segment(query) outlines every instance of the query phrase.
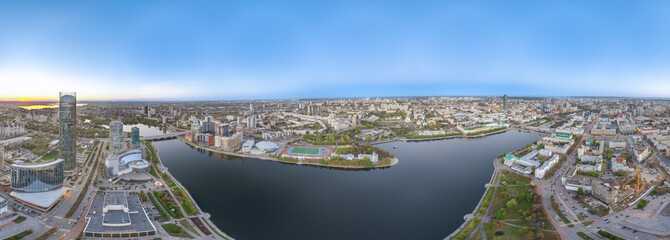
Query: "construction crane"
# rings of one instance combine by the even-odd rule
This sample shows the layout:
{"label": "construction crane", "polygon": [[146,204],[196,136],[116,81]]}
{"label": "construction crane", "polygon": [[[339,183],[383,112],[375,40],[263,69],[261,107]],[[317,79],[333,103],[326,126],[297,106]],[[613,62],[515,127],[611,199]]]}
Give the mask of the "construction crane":
{"label": "construction crane", "polygon": [[640,170],[638,169],[636,174],[633,176],[622,185],[623,186],[625,186],[631,182],[632,180],[637,179],[636,190],[637,191],[639,191],[640,185]]}

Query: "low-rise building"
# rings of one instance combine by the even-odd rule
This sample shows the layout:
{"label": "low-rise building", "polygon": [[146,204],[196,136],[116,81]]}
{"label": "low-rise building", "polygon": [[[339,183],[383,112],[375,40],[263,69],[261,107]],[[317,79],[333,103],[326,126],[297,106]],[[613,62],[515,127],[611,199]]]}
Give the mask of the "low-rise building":
{"label": "low-rise building", "polygon": [[592,188],[593,196],[597,199],[607,204],[618,203],[618,190],[619,186],[618,181],[614,180],[599,180],[597,181],[593,181]]}
{"label": "low-rise building", "polygon": [[539,167],[535,169],[535,176],[538,178],[543,178],[548,170],[550,169],[554,166],[559,162],[559,157],[558,155],[554,155],[553,157],[546,161]]}
{"label": "low-rise building", "polygon": [[117,238],[136,238],[156,235],[157,231],[155,227],[145,211],[137,194],[118,191],[109,191],[96,194],[91,200],[91,206],[86,215],[87,224],[83,232],[84,237]]}
{"label": "low-rise building", "polygon": [[651,151],[651,149],[650,148],[645,146],[646,147],[638,147],[633,149],[633,152],[635,157],[637,161],[642,162],[650,155]]}

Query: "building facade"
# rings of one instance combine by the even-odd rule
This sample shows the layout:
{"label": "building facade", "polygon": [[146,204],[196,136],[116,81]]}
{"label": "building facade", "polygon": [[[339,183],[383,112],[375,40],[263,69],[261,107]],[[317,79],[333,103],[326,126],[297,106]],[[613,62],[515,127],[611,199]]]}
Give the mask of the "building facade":
{"label": "building facade", "polygon": [[13,164],[11,171],[12,182],[11,183],[11,187],[16,191],[31,193],[44,192],[53,190],[62,186],[64,178],[64,168],[65,164],[63,159],[58,159],[58,160],[46,163],[32,164]]}
{"label": "building facade", "polygon": [[60,143],[59,148],[60,152],[60,156],[63,160],[63,168],[66,173],[71,173],[76,167],[76,151],[75,147],[76,143],[75,133],[76,115],[76,92],[60,92],[59,97],[59,118],[60,124],[59,131]]}
{"label": "building facade", "polygon": [[119,153],[122,151],[123,147],[123,123],[120,121],[113,121],[110,123],[109,142],[109,150],[113,153]]}
{"label": "building facade", "polygon": [[137,127],[132,127],[131,132],[131,144],[133,148],[139,148],[140,146],[140,135],[139,128]]}

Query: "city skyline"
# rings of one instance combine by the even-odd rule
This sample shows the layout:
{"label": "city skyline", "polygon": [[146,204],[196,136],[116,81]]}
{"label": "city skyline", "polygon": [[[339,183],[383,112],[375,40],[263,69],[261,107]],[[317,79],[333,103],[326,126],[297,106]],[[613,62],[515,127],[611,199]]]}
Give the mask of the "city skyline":
{"label": "city skyline", "polygon": [[223,100],[411,96],[582,96],[669,97],[670,73],[666,67],[670,62],[670,35],[668,11],[670,4],[658,1],[643,3],[587,3],[570,1],[557,3],[500,3],[488,2],[458,3],[452,2],[408,4],[377,2],[331,2],[307,4],[258,2],[245,4],[205,3],[146,3],[134,5],[131,10],[123,3],[102,1],[83,4],[60,4],[2,3],[0,9],[0,20],[8,24],[0,27],[0,81],[6,84],[0,91],[0,100],[57,100],[54,91],[65,90],[78,91],[80,101],[101,100]]}

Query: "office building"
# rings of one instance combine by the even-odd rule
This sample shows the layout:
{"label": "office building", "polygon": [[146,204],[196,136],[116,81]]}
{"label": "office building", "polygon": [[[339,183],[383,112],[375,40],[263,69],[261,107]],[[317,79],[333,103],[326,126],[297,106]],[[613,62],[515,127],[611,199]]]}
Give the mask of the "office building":
{"label": "office building", "polygon": [[508,110],[508,96],[505,94],[503,97],[503,108],[505,112]]}
{"label": "office building", "polygon": [[131,132],[131,142],[132,148],[139,148],[140,146],[140,135],[139,128],[137,127],[132,127]]}
{"label": "office building", "polygon": [[59,116],[60,126],[59,130],[60,134],[60,143],[59,147],[60,153],[60,157],[64,161],[63,165],[65,173],[71,173],[76,167],[76,151],[75,147],[76,143],[75,135],[76,113],[76,92],[60,92],[59,97]]}
{"label": "office building", "polygon": [[14,197],[19,201],[23,202],[42,211],[46,211],[52,207],[65,193],[67,189],[63,187],[64,173],[64,169],[65,163],[63,159],[60,159],[46,163],[26,164],[13,164],[11,170],[11,187],[13,190],[10,195]]}
{"label": "office building", "polygon": [[123,149],[123,123],[120,121],[113,121],[110,123],[109,142],[109,150],[113,153],[120,153]]}
{"label": "office building", "polygon": [[0,146],[0,171],[4,170],[5,161],[4,160],[4,144],[3,144],[1,145]]}
{"label": "office building", "polygon": [[256,127],[256,123],[255,112],[253,108],[253,104],[251,102],[250,104],[250,112],[249,116],[247,120],[247,127],[252,129]]}

